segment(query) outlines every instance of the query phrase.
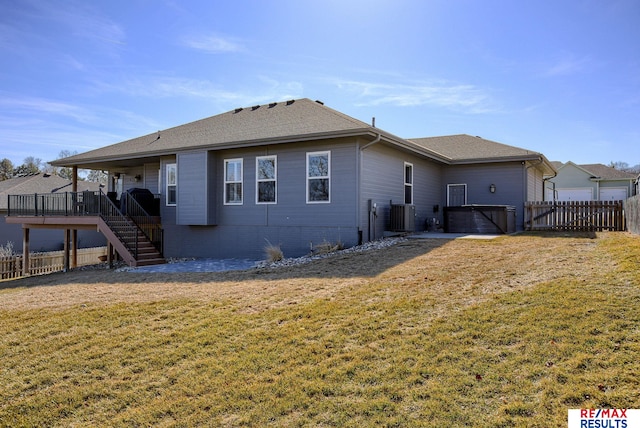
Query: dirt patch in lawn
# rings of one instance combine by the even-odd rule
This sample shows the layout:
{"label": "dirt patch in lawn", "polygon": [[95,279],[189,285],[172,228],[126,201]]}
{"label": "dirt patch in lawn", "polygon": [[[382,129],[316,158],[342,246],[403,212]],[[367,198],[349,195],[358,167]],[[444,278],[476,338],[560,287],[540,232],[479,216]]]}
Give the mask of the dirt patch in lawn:
{"label": "dirt patch in lawn", "polygon": [[125,302],[150,302],[177,299],[211,301],[233,306],[239,311],[251,312],[318,299],[339,299],[342,291],[354,287],[371,287],[371,299],[384,299],[385,293],[410,293],[418,287],[432,295],[434,299],[447,299],[448,303],[439,306],[443,310],[470,305],[496,293],[515,291],[558,278],[570,276],[586,281],[611,269],[612,264],[596,251],[598,239],[606,239],[607,234],[591,235],[520,235],[501,237],[490,241],[429,239],[409,240],[388,248],[334,256],[293,267],[212,273],[150,273],[146,274],[108,270],[81,270],[27,278],[0,283],[0,310],[20,309],[57,308],[63,309],[80,305],[94,306]]}

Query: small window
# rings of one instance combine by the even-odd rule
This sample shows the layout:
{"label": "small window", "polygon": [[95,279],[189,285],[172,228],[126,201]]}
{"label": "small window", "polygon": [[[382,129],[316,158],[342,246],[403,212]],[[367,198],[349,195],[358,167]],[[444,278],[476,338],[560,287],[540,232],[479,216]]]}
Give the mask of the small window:
{"label": "small window", "polygon": [[307,153],[307,203],[326,203],[330,202],[330,152],[317,152]]}
{"label": "small window", "polygon": [[177,202],[177,164],[173,163],[174,164],[166,164],[166,206],[175,206]]}
{"label": "small window", "polygon": [[256,203],[261,204],[272,204],[277,202],[277,156],[264,156],[256,158],[256,179],[257,183],[256,188]]}
{"label": "small window", "polygon": [[405,162],[404,165],[404,204],[413,204],[413,165]]}
{"label": "small window", "polygon": [[224,204],[243,204],[243,173],[242,169],[243,163],[243,159],[231,159],[225,160],[224,193]]}

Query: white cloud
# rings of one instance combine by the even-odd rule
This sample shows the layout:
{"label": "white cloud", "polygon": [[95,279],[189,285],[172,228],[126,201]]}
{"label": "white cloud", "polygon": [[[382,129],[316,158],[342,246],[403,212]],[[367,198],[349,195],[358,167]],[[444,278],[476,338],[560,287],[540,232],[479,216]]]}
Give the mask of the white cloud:
{"label": "white cloud", "polygon": [[86,122],[90,121],[93,114],[82,108],[72,104],[42,98],[32,97],[13,97],[3,96],[0,100],[0,112],[4,112],[4,115],[13,115],[26,112],[31,115],[54,115],[68,117],[80,122]]}
{"label": "white cloud", "polygon": [[447,82],[429,82],[395,83],[390,84],[358,81],[338,81],[337,86],[341,89],[355,93],[358,98],[357,105],[374,105],[412,106],[429,105],[439,107],[443,107],[468,113],[482,113],[493,112],[497,110],[489,94],[484,90],[472,85],[464,84],[451,84]]}
{"label": "white cloud", "polygon": [[583,72],[592,64],[592,60],[588,56],[578,57],[572,55],[568,55],[563,57],[544,69],[542,75],[545,77],[567,76]]}
{"label": "white cloud", "polygon": [[231,38],[227,38],[217,35],[213,35],[192,35],[183,37],[181,41],[184,46],[197,50],[203,51],[207,53],[217,54],[221,53],[236,52],[244,51],[244,47],[235,40]]}
{"label": "white cloud", "polygon": [[184,98],[207,99],[220,106],[244,106],[253,104],[301,97],[303,92],[303,85],[297,81],[281,81],[265,76],[258,76],[254,78],[250,88],[240,82],[234,90],[206,79],[194,79],[181,77],[163,76],[147,76],[146,78],[134,77],[124,79],[116,83],[100,82],[95,82],[94,88],[109,92],[119,92],[131,97],[165,98]]}

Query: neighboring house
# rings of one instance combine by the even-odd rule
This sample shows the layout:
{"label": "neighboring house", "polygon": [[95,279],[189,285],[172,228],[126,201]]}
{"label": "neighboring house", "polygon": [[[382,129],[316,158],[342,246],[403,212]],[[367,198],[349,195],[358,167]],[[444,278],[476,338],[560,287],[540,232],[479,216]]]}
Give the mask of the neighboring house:
{"label": "neighboring house", "polygon": [[566,163],[553,162],[558,174],[548,179],[545,188],[545,200],[570,201],[617,200],[624,200],[637,193],[634,184],[637,178],[635,174],[619,170],[600,164],[584,164],[578,165],[570,161]]}
{"label": "neighboring house", "polygon": [[[266,244],[280,245],[286,256],[302,255],[324,241],[341,242],[346,246],[380,238],[390,227],[394,215],[404,216],[398,228],[407,231],[423,231],[433,218],[442,223],[444,206],[471,204],[512,205],[516,207],[517,229],[523,229],[523,207],[525,200],[542,199],[543,175],[552,175],[556,171],[542,154],[466,135],[408,140],[401,138],[308,99],[290,101],[237,109],[215,116],[52,162],[56,165],[109,171],[109,190],[119,195],[131,187],[143,187],[159,195],[165,257],[263,257]],[[402,208],[395,215],[392,206]]]}
{"label": "neighboring house", "polygon": [[[9,224],[5,222],[8,206],[8,195],[23,194],[45,194],[71,192],[72,182],[56,175],[38,173],[9,179],[0,182],[0,245],[6,245],[7,242],[11,242],[16,252],[22,252],[23,234],[20,224]],[[36,252],[62,250],[64,241],[64,231],[51,229],[37,228],[31,232],[29,250]],[[106,245],[106,241],[103,235],[96,231],[80,230],[79,235],[79,247],[87,248]],[[78,181],[78,191],[98,191],[100,184],[92,182]]]}

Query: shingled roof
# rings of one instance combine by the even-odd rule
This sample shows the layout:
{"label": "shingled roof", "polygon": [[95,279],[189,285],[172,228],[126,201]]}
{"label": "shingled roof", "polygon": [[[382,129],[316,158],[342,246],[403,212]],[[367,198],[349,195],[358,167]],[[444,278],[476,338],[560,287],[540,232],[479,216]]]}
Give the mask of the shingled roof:
{"label": "shingled roof", "polygon": [[[409,140],[450,160],[452,164],[507,161],[518,160],[535,160],[542,159],[546,160],[541,153],[517,147],[507,145],[478,137],[471,136],[466,134],[460,134],[457,135],[421,138],[417,138]],[[550,162],[546,161],[549,167],[551,167]]]}
{"label": "shingled roof", "polygon": [[580,167],[589,172],[595,177],[605,180],[631,180],[636,178],[638,176],[636,174],[624,171],[619,170],[602,164],[581,164]]}
{"label": "shingled roof", "polygon": [[91,151],[51,162],[51,164],[59,166],[78,165],[87,165],[105,160],[117,160],[174,154],[178,151],[203,148],[227,148],[319,139],[369,133],[375,135],[380,132],[366,123],[327,107],[319,102],[305,98],[289,101],[236,109],[214,116],[157,132]]}
{"label": "shingled roof", "polygon": [[54,166],[74,166],[92,169],[108,169],[115,164],[125,166],[138,164],[140,159],[158,158],[164,155],[173,155],[181,151],[197,149],[223,149],[354,136],[366,136],[372,140],[380,136],[383,142],[446,164],[531,160],[542,160],[548,171],[555,171],[546,159],[539,153],[467,135],[421,138],[409,140],[398,137],[326,106],[320,102],[305,98],[289,101],[236,109],[214,116],[80,154],[50,162]]}

